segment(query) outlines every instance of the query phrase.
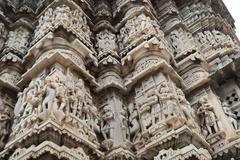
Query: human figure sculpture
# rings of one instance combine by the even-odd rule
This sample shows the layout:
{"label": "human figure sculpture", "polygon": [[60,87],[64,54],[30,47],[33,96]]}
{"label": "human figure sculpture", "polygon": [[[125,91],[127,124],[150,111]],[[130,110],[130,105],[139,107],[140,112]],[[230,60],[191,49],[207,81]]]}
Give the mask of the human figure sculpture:
{"label": "human figure sculpture", "polygon": [[180,88],[177,88],[176,91],[180,105],[181,109],[183,113],[186,118],[187,122],[186,122],[188,126],[195,128],[197,127],[194,120],[195,116],[194,110],[191,107],[190,103],[187,101],[183,92]]}
{"label": "human figure sculpture", "polygon": [[66,100],[66,93],[67,87],[66,87],[64,82],[62,80],[58,80],[55,82],[53,82],[55,87],[56,92],[56,96],[59,102],[59,107],[55,108],[59,110],[64,111],[65,107],[66,109],[66,103],[67,105]]}
{"label": "human figure sculpture", "polygon": [[152,122],[151,113],[150,113],[147,111],[143,113],[141,117],[142,120],[142,124],[144,128],[143,130],[148,130],[148,128],[150,128],[152,124]]}
{"label": "human figure sculpture", "polygon": [[138,134],[140,130],[140,125],[138,119],[138,113],[134,105],[134,103],[130,103],[128,106],[129,114],[130,130],[130,134],[133,138],[133,141],[135,141]]}
{"label": "human figure sculpture", "polygon": [[200,107],[198,108],[197,113],[197,114],[201,116],[202,123],[201,121],[202,128],[204,126],[206,126],[207,132],[208,130],[208,135],[214,134],[215,133],[219,130],[218,127],[216,115],[215,115],[213,107],[209,104],[207,98],[205,97],[201,99],[200,98],[199,103]]}
{"label": "human figure sculpture", "polygon": [[194,116],[195,118],[194,111],[191,107],[189,102],[187,101],[183,92],[181,89],[177,88],[176,90],[178,97],[179,102],[181,106],[181,108],[183,112],[187,119],[187,120],[191,120]]}
{"label": "human figure sculpture", "polygon": [[84,119],[82,116],[83,116],[83,110],[84,102],[85,92],[84,83],[82,79],[79,79],[76,83],[75,89],[77,102],[76,107],[77,105],[76,109],[76,113],[77,117]]}
{"label": "human figure sculpture", "polygon": [[0,112],[0,150],[4,147],[6,140],[10,131],[11,121],[10,110],[8,108],[4,108],[6,107],[2,105],[4,105],[1,99],[0,102],[0,106],[1,104],[0,109],[1,109]]}
{"label": "human figure sculpture", "polygon": [[174,95],[170,87],[169,88],[169,83],[167,81],[163,81],[158,88],[159,90],[159,95],[158,93],[159,100],[163,102],[163,110],[165,118],[167,118],[171,117],[175,115],[177,115],[178,112],[176,107],[177,105],[175,100],[176,100]]}
{"label": "human figure sculpture", "polygon": [[113,139],[113,126],[111,125],[113,120],[114,120],[114,112],[113,114],[111,107],[109,105],[105,105],[107,106],[104,106],[103,110],[103,114],[102,116],[104,123],[103,125],[102,123],[102,129],[101,131],[103,136],[105,140],[112,139]]}
{"label": "human figure sculpture", "polygon": [[30,98],[26,100],[27,103],[24,110],[22,117],[25,118],[30,115],[31,115],[31,114],[33,111],[33,104],[32,106],[31,102]]}
{"label": "human figure sculpture", "polygon": [[237,117],[232,111],[229,107],[229,105],[225,102],[223,102],[222,105],[224,112],[227,116],[231,123],[234,129],[237,130],[238,128]]}
{"label": "human figure sculpture", "polygon": [[73,88],[69,88],[68,93],[68,99],[69,103],[70,113],[71,113],[75,116],[77,116],[77,107],[78,109],[77,102],[78,104],[76,94]]}
{"label": "human figure sculpture", "polygon": [[14,115],[17,117],[19,117],[21,113],[23,113],[24,108],[23,105],[22,106],[24,100],[23,99],[23,92],[19,92],[18,95],[18,99],[16,104],[14,108]]}
{"label": "human figure sculpture", "polygon": [[90,128],[97,133],[100,133],[99,118],[101,116],[99,116],[97,108],[92,104],[91,108],[90,109],[90,118],[89,122],[90,120],[89,124]]}
{"label": "human figure sculpture", "polygon": [[151,89],[153,90],[149,90],[147,93],[146,92],[148,101],[147,106],[148,104],[151,108],[152,122],[153,125],[157,123],[161,118],[161,109],[159,101],[159,94],[158,90],[154,89]]}
{"label": "human figure sculpture", "polygon": [[43,100],[42,104],[42,108],[38,110],[41,112],[42,111],[44,112],[48,110],[51,110],[53,105],[54,100],[56,97],[56,87],[51,80],[47,79],[46,78],[44,82],[45,94],[45,98]]}
{"label": "human figure sculpture", "polygon": [[175,49],[175,50],[178,54],[180,51],[180,50],[179,46],[183,44],[180,43],[182,43],[179,36],[180,36],[178,32],[176,31],[175,30],[172,34],[171,32],[170,39],[173,49]]}
{"label": "human figure sculpture", "polygon": [[122,108],[119,113],[120,123],[121,128],[123,131],[125,135],[126,133],[126,139],[130,140],[130,135],[128,127],[128,123],[127,118],[128,114],[127,116],[127,110],[125,106],[123,104]]}
{"label": "human figure sculpture", "polygon": [[15,106],[14,111],[15,117],[15,121],[13,126],[15,126],[17,122],[18,123],[20,119],[25,118],[33,112],[38,106],[40,104],[41,98],[40,93],[39,95],[41,88],[41,81],[38,79],[30,82],[29,86],[22,91],[24,92],[20,92],[18,95],[18,100]]}

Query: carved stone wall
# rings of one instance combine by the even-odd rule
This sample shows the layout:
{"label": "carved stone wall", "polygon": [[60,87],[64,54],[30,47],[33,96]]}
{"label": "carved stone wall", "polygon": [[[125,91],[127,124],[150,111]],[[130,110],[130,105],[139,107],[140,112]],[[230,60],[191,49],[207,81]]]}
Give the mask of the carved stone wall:
{"label": "carved stone wall", "polygon": [[56,1],[44,0],[14,0],[0,1],[0,160],[55,160],[59,159],[76,160],[228,160],[240,159],[240,74],[240,43],[234,31],[233,19],[221,0],[184,1],[180,0],[87,0],[83,1],[73,0]]}

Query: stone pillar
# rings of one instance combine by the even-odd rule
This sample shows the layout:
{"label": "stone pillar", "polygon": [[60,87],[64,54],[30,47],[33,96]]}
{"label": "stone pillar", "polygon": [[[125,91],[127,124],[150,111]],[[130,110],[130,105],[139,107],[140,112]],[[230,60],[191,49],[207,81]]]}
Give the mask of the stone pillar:
{"label": "stone pillar", "polygon": [[[0,83],[2,96],[1,97],[1,131],[2,129],[1,138],[1,150],[7,141],[10,133],[13,120],[14,110],[14,102],[16,102],[17,93],[19,89],[17,86],[17,84],[21,78],[21,74],[23,73],[24,69],[22,62],[22,57],[26,54],[30,36],[31,32],[31,26],[28,22],[21,18],[17,22],[13,24],[12,30],[7,33],[4,27],[4,23],[1,23],[1,36],[0,40],[1,45],[0,46],[2,51],[1,54],[0,65],[1,69],[0,76]],[[6,43],[3,45],[4,41]]]}

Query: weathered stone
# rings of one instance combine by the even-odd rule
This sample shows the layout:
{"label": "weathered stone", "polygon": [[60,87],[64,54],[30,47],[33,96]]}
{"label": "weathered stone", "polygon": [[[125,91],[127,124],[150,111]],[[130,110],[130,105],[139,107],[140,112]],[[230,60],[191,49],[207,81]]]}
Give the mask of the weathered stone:
{"label": "weathered stone", "polygon": [[239,70],[240,44],[234,32],[234,26],[233,19],[221,0],[188,1],[170,0],[86,0],[82,1],[72,0],[57,1],[37,0],[11,1],[7,0],[0,2],[0,126],[0,159],[7,160],[54,159],[85,160],[200,160],[222,159],[226,160],[239,159],[240,133],[239,127],[240,111],[240,81]]}

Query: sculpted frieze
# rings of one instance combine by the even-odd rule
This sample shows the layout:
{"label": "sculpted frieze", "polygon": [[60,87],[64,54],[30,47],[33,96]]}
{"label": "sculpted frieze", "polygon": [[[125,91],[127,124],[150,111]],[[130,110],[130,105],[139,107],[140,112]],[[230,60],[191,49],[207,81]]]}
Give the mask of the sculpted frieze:
{"label": "sculpted frieze", "polygon": [[171,32],[168,39],[169,39],[171,45],[175,52],[175,56],[177,57],[183,54],[187,54],[189,52],[193,52],[191,51],[196,50],[196,45],[193,37],[191,33],[183,30],[182,28],[177,29],[179,30],[175,30]]}
{"label": "sculpted frieze", "polygon": [[49,32],[52,31],[56,30],[57,28],[61,26],[69,32],[72,32],[78,38],[83,41],[83,43],[89,47],[93,46],[92,45],[90,38],[91,38],[91,34],[92,34],[89,27],[87,23],[87,20],[83,12],[83,11],[75,9],[76,10],[71,9],[68,5],[62,5],[55,8],[48,8],[44,14],[39,18],[38,25],[36,28],[34,36],[34,42],[36,42]]}
{"label": "sculpted frieze", "polygon": [[134,73],[132,74],[136,75],[142,72],[147,70],[148,69],[152,67],[156,64],[161,62],[162,61],[164,60],[159,57],[155,56],[147,56],[145,57],[136,64]]}
{"label": "sculpted frieze", "polygon": [[203,53],[204,53],[204,57],[209,58],[211,58],[211,56],[214,56],[216,50],[220,51],[218,52],[223,51],[229,48],[233,48],[233,50],[236,46],[236,44],[234,41],[229,35],[223,33],[223,32],[213,29],[215,30],[208,30],[201,32],[200,32],[195,35],[195,38],[197,42],[198,46]]}
{"label": "sculpted frieze", "polygon": [[237,158],[240,148],[240,83],[239,76],[240,52],[239,41],[234,31],[234,22],[223,3],[219,0],[111,0],[0,0],[0,160],[36,159],[105,160],[212,160]]}
{"label": "sculpted frieze", "polygon": [[192,89],[198,86],[202,83],[208,80],[209,76],[209,75],[203,68],[199,66],[200,67],[195,67],[191,69],[187,72],[182,75],[182,77],[184,80],[184,82],[187,87],[186,89]]}
{"label": "sculpted frieze", "polygon": [[15,117],[14,130],[13,135],[17,134],[22,125],[25,125],[29,129],[34,123],[38,124],[37,121],[45,121],[49,119],[53,120],[57,123],[61,124],[65,123],[71,126],[81,126],[87,128],[85,131],[80,130],[81,133],[89,135],[89,139],[96,141],[96,138],[94,132],[99,132],[98,121],[99,117],[97,109],[93,103],[89,90],[85,85],[82,79],[75,78],[69,79],[62,73],[61,68],[57,65],[46,77],[33,79],[30,83],[28,87],[18,94],[18,100],[15,106],[15,111],[14,109]]}
{"label": "sculpted frieze", "polygon": [[167,150],[161,150],[157,156],[153,158],[155,159],[153,160],[184,160],[189,158],[190,157],[196,157],[196,159],[201,160],[211,160],[211,156],[209,152],[206,149],[200,148],[199,149],[193,145],[190,145],[183,148],[182,149],[174,150],[171,148]]}
{"label": "sculpted frieze", "polygon": [[[139,121],[141,128],[141,134],[140,139],[148,137],[149,139],[157,133],[162,132],[166,132],[174,128],[184,125],[186,121],[190,122],[187,125],[191,128],[196,129],[196,123],[194,120],[194,112],[187,100],[185,98],[184,93],[171,82],[170,82],[165,78],[156,77],[151,81],[153,82],[149,81],[147,85],[141,84],[143,85],[136,89],[136,98],[135,96],[136,107],[139,114]],[[138,123],[134,122],[136,126],[135,130],[137,131],[137,124]]]}
{"label": "sculpted frieze", "polygon": [[124,26],[120,29],[120,33],[118,36],[118,40],[120,49],[125,49],[126,47],[130,48],[132,47],[141,41],[144,40],[148,39],[154,36],[161,37],[163,36],[163,32],[160,29],[156,21],[153,20],[149,17],[144,14],[139,14],[141,15],[136,16],[131,19],[127,20],[127,21]]}

